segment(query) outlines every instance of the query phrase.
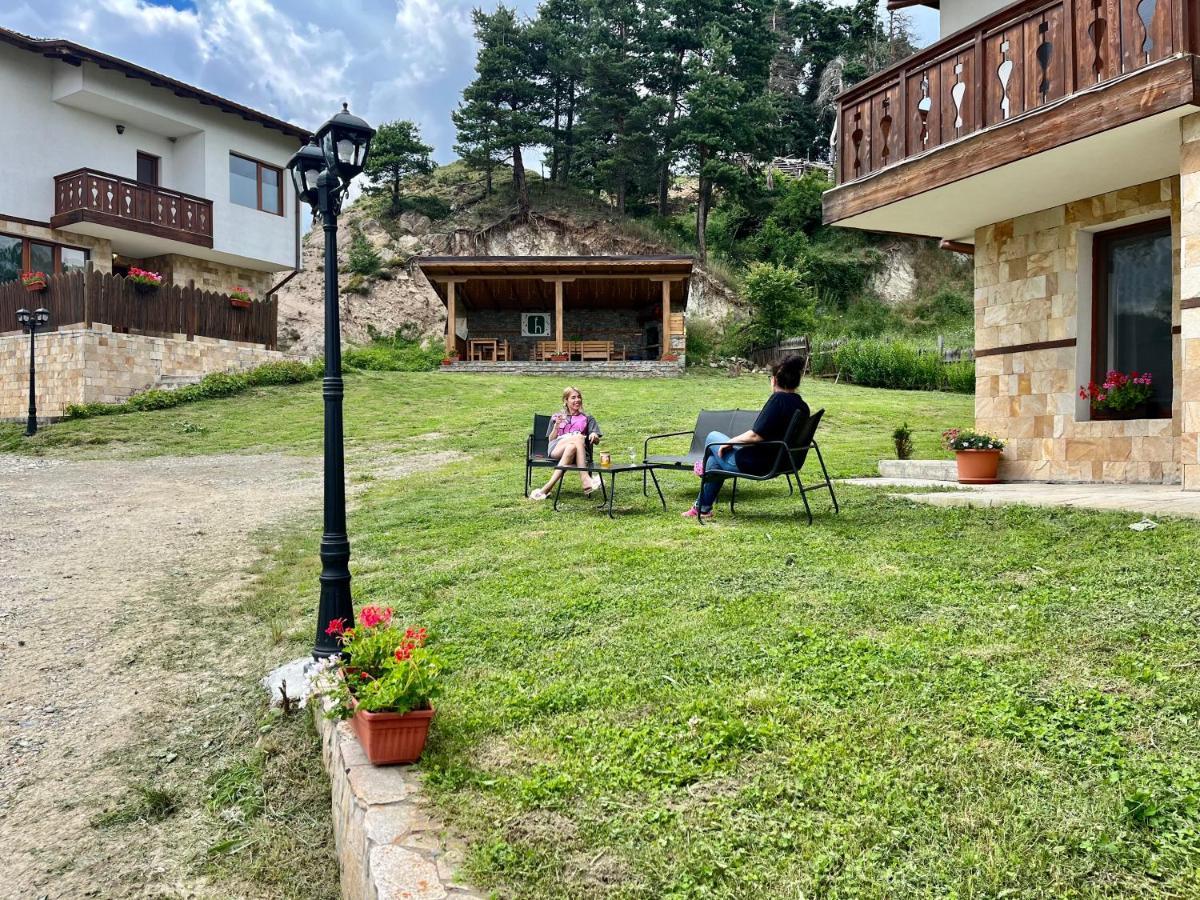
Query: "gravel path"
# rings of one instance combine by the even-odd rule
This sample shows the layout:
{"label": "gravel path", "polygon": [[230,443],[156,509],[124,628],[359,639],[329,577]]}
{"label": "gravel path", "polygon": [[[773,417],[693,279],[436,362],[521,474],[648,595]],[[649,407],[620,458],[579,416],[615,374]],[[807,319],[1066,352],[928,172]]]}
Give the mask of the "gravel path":
{"label": "gravel path", "polygon": [[[197,681],[252,675],[235,653],[204,659],[204,671],[188,671],[153,650],[166,636],[175,639],[200,626],[178,615],[180,595],[208,610],[230,602],[255,558],[255,546],[244,539],[259,529],[299,515],[312,516],[320,504],[319,459],[269,455],[74,461],[46,460],[0,455],[0,843],[4,857],[0,897],[208,896],[203,887],[179,886],[178,859],[159,848],[113,846],[111,833],[91,826],[95,815],[129,787],[114,762],[135,740],[139,722],[150,712],[162,715],[165,698],[194,695]],[[439,467],[457,454],[430,453],[413,456],[352,460],[349,468],[387,478]],[[129,851],[151,855],[150,871],[160,872],[164,883],[133,890],[110,880]]]}

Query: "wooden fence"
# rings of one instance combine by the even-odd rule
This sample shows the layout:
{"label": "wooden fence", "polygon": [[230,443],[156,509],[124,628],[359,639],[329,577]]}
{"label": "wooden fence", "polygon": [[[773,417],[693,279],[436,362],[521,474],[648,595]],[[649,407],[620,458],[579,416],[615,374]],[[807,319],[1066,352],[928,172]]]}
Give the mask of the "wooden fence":
{"label": "wooden fence", "polygon": [[144,292],[132,282],[120,276],[89,270],[50,276],[45,291],[29,293],[19,281],[0,285],[0,332],[17,328],[16,311],[21,308],[48,308],[52,327],[80,323],[89,326],[94,323],[108,324],[114,331],[150,334],[185,334],[189,340],[198,336],[260,344],[269,349],[276,349],[278,308],[275,298],[252,302],[249,309],[235,308],[228,296],[191,287],[164,286]]}

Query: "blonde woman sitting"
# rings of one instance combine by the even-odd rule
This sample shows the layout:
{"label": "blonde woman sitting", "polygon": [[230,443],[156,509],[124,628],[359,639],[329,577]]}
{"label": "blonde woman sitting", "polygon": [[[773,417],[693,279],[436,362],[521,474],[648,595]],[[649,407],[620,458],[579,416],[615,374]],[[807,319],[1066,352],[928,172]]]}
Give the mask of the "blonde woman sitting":
{"label": "blonde woman sitting", "polygon": [[[577,388],[567,387],[563,393],[563,410],[553,416],[546,436],[549,440],[547,456],[560,461],[561,466],[587,466],[590,455],[590,448],[600,441],[602,434],[594,417],[584,412],[582,394]],[[531,491],[530,500],[545,500],[564,474],[564,468],[556,468],[546,485]],[[599,477],[584,471],[579,471],[584,495],[589,496],[600,484]]]}

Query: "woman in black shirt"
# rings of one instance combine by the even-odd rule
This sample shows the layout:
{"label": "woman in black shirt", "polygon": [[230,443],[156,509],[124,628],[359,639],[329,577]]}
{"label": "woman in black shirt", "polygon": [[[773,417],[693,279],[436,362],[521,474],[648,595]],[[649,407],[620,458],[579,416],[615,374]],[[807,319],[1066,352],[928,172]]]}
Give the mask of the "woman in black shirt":
{"label": "woman in black shirt", "polygon": [[721,443],[709,455],[704,472],[699,461],[696,465],[697,474],[720,473],[719,477],[705,479],[694,505],[682,516],[692,518],[711,518],[714,504],[726,478],[742,473],[756,475],[767,474],[777,457],[779,448],[746,446],[732,447],[731,443],[756,443],[783,439],[795,413],[800,410],[803,419],[810,414],[809,407],[797,392],[804,364],[803,357],[792,356],[773,367],[771,378],[773,392],[750,430],[732,437],[716,432],[709,433],[705,444]]}

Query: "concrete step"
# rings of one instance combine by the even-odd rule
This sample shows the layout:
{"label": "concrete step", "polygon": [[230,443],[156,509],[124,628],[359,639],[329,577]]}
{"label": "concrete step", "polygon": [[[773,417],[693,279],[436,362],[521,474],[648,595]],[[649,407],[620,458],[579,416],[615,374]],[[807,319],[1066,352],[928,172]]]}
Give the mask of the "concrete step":
{"label": "concrete step", "polygon": [[880,476],[895,479],[915,479],[925,481],[957,481],[957,469],[955,460],[911,460],[879,460],[878,467]]}
{"label": "concrete step", "polygon": [[535,362],[525,361],[501,362],[483,362],[457,361],[451,364],[439,367],[441,372],[464,373],[625,378],[670,377],[681,375],[684,369],[680,362],[644,361]]}

